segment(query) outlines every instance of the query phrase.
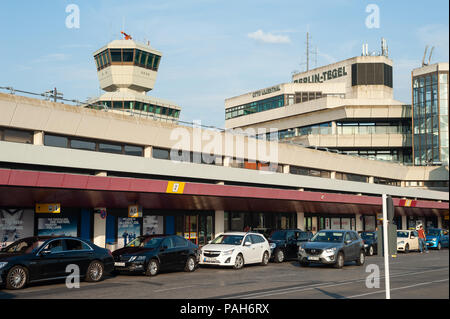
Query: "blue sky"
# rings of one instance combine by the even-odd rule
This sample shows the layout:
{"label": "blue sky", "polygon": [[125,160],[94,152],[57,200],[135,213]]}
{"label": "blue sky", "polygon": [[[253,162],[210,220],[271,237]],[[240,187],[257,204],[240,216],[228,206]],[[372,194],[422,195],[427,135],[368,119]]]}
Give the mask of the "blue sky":
{"label": "blue sky", "polygon": [[[309,30],[313,47],[317,47],[317,67],[361,54],[361,43],[368,42],[370,51],[379,51],[381,36],[387,39],[390,56],[394,62],[394,97],[408,104],[411,98],[410,85],[411,69],[420,66],[425,45],[435,45],[432,62],[448,62],[449,4],[447,0],[419,1],[356,0],[276,1],[195,0],[147,1],[86,0],[2,1],[0,6],[0,25],[2,32],[2,49],[0,53],[0,86],[12,86],[19,89],[42,93],[56,86],[67,98],[83,100],[101,94],[92,53],[111,40],[120,38],[122,27],[138,41],[150,40],[151,46],[163,53],[155,89],[148,94],[170,100],[182,107],[181,120],[201,120],[203,124],[224,127],[224,99],[279,83],[290,82],[292,70],[302,70],[305,59],[305,33]],[[66,6],[73,3],[80,7],[80,29],[66,29]],[[366,6],[375,3],[380,9],[380,28],[369,29],[365,26]],[[313,57],[310,65],[315,66]]]}

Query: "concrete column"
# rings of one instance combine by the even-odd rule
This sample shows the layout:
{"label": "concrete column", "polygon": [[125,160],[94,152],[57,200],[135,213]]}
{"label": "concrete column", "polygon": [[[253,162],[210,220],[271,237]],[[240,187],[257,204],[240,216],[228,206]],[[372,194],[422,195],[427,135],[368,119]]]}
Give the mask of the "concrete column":
{"label": "concrete column", "polygon": [[369,176],[368,181],[368,182],[373,184],[374,182],[374,177],[373,176]]}
{"label": "concrete column", "polygon": [[305,230],[304,213],[302,212],[297,212],[297,228],[303,230]]}
{"label": "concrete column", "polygon": [[331,179],[336,179],[336,171],[331,171],[330,176]]}
{"label": "concrete column", "polygon": [[407,221],[407,216],[403,216],[401,217],[402,225],[402,229],[406,229],[408,228]]}
{"label": "concrete column", "polygon": [[216,185],[225,185],[225,182],[224,181],[223,181],[216,182]]}
{"label": "concrete column", "polygon": [[94,223],[93,236],[93,240],[94,244],[100,247],[105,248],[106,246],[106,218],[104,219],[101,218],[100,214],[96,213],[94,213]]}
{"label": "concrete column", "polygon": [[405,181],[401,181],[400,184],[401,187],[406,187],[406,182]]}
{"label": "concrete column", "polygon": [[312,230],[314,234],[318,231],[318,217],[312,217]]}
{"label": "concrete column", "polygon": [[331,131],[332,135],[336,135],[337,133],[337,128],[336,121],[332,121],[331,124]]}
{"label": "concrete column", "polygon": [[299,188],[298,191],[304,191],[304,188]]}
{"label": "concrete column", "polygon": [[232,159],[231,157],[225,156],[224,155],[223,162],[223,166],[228,167],[230,166]]}
{"label": "concrete column", "polygon": [[363,231],[362,216],[361,214],[355,214],[356,230],[357,231]]}
{"label": "concrete column", "polygon": [[214,238],[219,234],[224,232],[224,211],[222,210],[216,210],[215,213],[215,231]]}
{"label": "concrete column", "polygon": [[286,174],[289,174],[290,172],[290,165],[283,165],[282,168],[283,169],[282,172]]}
{"label": "concrete column", "polygon": [[44,145],[44,132],[42,131],[35,131],[33,135],[33,144],[36,145]]}
{"label": "concrete column", "polygon": [[152,158],[152,146],[145,146],[144,151],[144,157],[147,158]]}
{"label": "concrete column", "polygon": [[442,222],[443,216],[437,216],[437,220],[438,224],[437,228],[442,228]]}

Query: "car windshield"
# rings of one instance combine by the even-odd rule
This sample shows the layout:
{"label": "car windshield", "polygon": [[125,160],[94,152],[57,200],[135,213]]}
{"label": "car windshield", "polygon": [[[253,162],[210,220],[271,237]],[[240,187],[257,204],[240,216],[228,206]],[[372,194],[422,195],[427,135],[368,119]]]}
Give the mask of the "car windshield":
{"label": "car windshield", "polygon": [[373,240],[375,238],[375,234],[373,233],[367,232],[363,232],[360,234],[363,239],[366,240]]}
{"label": "car windshield", "polygon": [[285,240],[286,238],[286,232],[280,231],[275,231],[270,237],[269,239],[274,240]]}
{"label": "car windshield", "polygon": [[427,233],[427,235],[434,236],[439,236],[440,234],[440,229],[429,229]]}
{"label": "car windshield", "polygon": [[13,253],[29,253],[34,249],[40,247],[45,241],[46,240],[41,240],[38,238],[29,238],[25,239],[19,240],[13,243],[2,250],[2,252]]}
{"label": "car windshield", "polygon": [[408,238],[409,236],[409,232],[405,231],[398,231],[397,233],[397,237],[402,238]]}
{"label": "car windshield", "polygon": [[161,242],[164,238],[165,237],[150,237],[140,236],[135,239],[126,245],[126,247],[130,247],[149,248],[157,248]]}
{"label": "car windshield", "polygon": [[235,245],[239,245],[241,244],[244,237],[245,236],[237,235],[220,235],[211,242],[213,244]]}
{"label": "car windshield", "polygon": [[318,232],[311,240],[311,242],[342,242],[343,240],[343,233],[341,232]]}

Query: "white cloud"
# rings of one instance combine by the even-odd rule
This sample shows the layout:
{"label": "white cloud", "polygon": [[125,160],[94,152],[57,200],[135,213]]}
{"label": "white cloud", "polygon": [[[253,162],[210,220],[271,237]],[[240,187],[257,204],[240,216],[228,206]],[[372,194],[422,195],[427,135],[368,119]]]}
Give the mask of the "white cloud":
{"label": "white cloud", "polygon": [[269,33],[265,33],[261,30],[257,30],[256,32],[250,33],[249,32],[248,37],[253,39],[267,43],[290,43],[291,41],[289,37],[287,36],[280,35],[276,35]]}

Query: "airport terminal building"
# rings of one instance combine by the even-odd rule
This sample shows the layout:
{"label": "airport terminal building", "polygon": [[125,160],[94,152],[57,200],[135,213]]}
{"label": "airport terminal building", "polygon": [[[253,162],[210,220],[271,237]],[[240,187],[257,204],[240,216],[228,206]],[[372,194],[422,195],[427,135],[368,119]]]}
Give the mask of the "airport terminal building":
{"label": "airport terminal building", "polygon": [[[390,194],[394,199],[397,227],[406,229],[420,223],[428,227],[448,227],[448,166],[410,166],[412,145],[406,137],[411,134],[411,106],[392,99],[392,61],[385,57],[357,57],[292,77],[294,81],[226,100],[226,128],[277,127],[284,142],[271,141],[232,133],[184,125],[178,122],[180,107],[173,103],[162,103],[146,94],[153,86],[160,61],[154,62],[159,51],[122,40],[108,45],[94,53],[101,84],[106,93],[86,107],[75,106],[12,94],[0,93],[0,241],[3,246],[18,238],[34,235],[62,234],[82,237],[114,250],[140,234],[178,234],[202,246],[223,231],[241,231],[247,226],[266,234],[275,229],[299,228],[304,230],[337,229],[374,230],[377,226],[382,207],[382,194]],[[251,151],[256,144],[266,150],[274,150],[276,160],[268,165],[259,152]],[[215,148],[197,147],[197,135],[217,141]],[[243,143],[243,154],[226,144],[239,139]],[[182,147],[173,134],[180,130],[189,142]],[[364,152],[375,152],[371,158],[347,155],[343,152]],[[164,116],[155,112],[158,106],[166,108]],[[335,149],[341,152],[324,151],[319,148]]]}

